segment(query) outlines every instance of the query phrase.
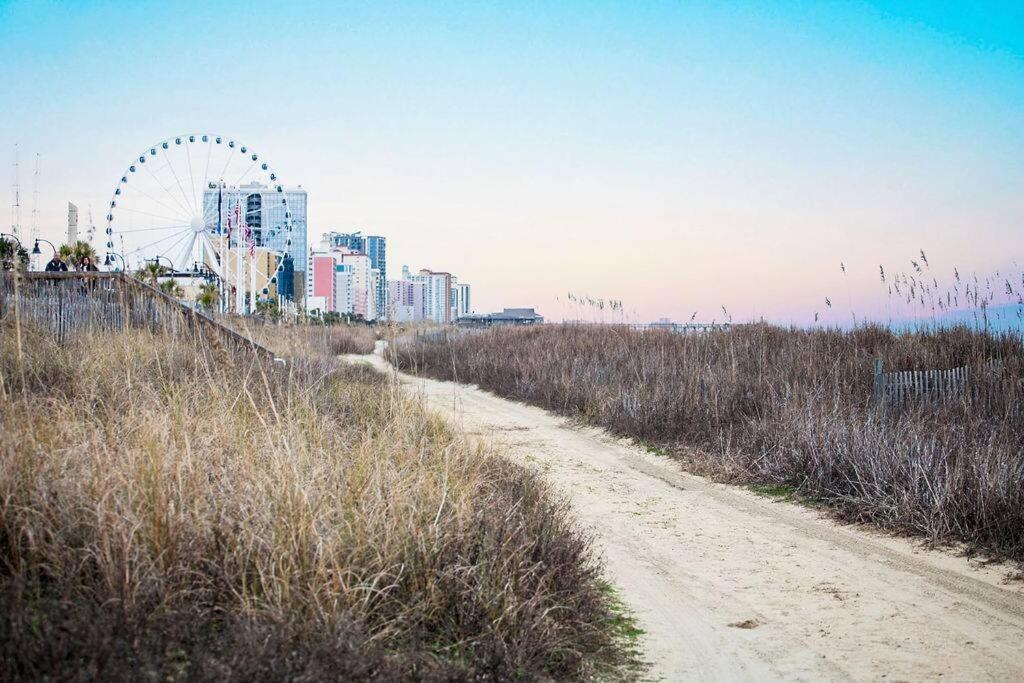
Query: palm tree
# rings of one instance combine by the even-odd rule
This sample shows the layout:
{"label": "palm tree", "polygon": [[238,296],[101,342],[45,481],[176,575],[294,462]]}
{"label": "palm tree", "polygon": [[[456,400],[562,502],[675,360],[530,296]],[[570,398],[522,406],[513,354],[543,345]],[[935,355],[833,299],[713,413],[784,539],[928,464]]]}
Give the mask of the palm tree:
{"label": "palm tree", "polygon": [[184,295],[184,291],[172,278],[159,284],[159,289],[166,294],[173,297],[178,298],[182,297]]}
{"label": "palm tree", "polygon": [[143,267],[136,272],[136,277],[141,280],[147,281],[154,287],[159,287],[158,278],[166,273],[167,269],[155,261],[147,261]]}
{"label": "palm tree", "polygon": [[10,271],[15,269],[16,262],[22,268],[26,267],[29,261],[29,254],[23,247],[17,246],[15,241],[4,238],[0,238],[0,266],[3,271]]}
{"label": "palm tree", "polygon": [[85,241],[79,240],[72,245],[64,244],[59,249],[59,254],[70,262],[71,266],[77,268],[87,256],[94,264],[96,261],[96,253],[92,245]]}
{"label": "palm tree", "polygon": [[256,308],[258,314],[277,321],[281,316],[280,306],[276,300],[269,299],[257,301]]}
{"label": "palm tree", "polygon": [[199,286],[199,293],[196,299],[196,303],[200,305],[204,310],[214,310],[218,304],[219,298],[219,292],[216,283],[206,283]]}

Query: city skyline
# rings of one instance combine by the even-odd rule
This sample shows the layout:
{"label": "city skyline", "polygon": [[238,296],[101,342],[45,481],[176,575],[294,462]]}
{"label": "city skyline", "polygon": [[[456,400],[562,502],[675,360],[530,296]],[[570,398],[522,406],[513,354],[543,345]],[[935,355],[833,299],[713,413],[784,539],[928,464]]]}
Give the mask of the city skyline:
{"label": "city skyline", "polygon": [[738,320],[763,317],[781,322],[847,322],[851,314],[882,319],[887,315],[877,270],[905,271],[923,249],[937,274],[1020,272],[1024,202],[1024,10],[1012,3],[978,3],[956,9],[923,3],[779,4],[620,5],[446,5],[427,8],[308,4],[285,8],[259,3],[231,6],[80,3],[73,7],[0,2],[0,53],[11,77],[0,96],[8,114],[0,136],[6,204],[10,202],[13,145],[20,144],[22,224],[27,230],[32,213],[34,154],[40,153],[39,222],[44,238],[58,240],[66,229],[67,201],[79,207],[79,231],[84,233],[90,205],[98,228],[111,191],[133,155],[170,135],[205,131],[237,136],[273,160],[285,183],[308,189],[310,234],[343,228],[390,236],[392,263],[445,264],[475,286],[478,311],[533,305],[551,321],[575,315],[566,293],[620,301],[637,321],[722,317],[721,307]]}

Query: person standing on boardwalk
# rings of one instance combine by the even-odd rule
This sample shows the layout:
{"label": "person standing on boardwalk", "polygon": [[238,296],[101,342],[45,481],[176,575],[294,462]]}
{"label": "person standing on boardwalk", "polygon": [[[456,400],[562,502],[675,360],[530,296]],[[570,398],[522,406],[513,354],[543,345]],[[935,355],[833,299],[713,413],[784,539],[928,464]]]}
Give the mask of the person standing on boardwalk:
{"label": "person standing on boardwalk", "polygon": [[[90,256],[87,255],[82,257],[76,269],[79,272],[98,272],[98,268],[92,261]],[[83,282],[81,288],[82,293],[85,294],[95,290],[96,286],[96,281],[90,279]]]}
{"label": "person standing on boardwalk", "polygon": [[46,264],[45,272],[67,272],[68,270],[67,264],[61,259],[58,253],[54,252],[52,259]]}

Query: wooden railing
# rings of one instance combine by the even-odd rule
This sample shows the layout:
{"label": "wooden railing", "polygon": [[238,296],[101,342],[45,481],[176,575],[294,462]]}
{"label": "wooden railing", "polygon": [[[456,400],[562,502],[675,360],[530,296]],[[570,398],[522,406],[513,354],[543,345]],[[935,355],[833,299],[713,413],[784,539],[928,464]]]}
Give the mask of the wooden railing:
{"label": "wooden railing", "polygon": [[252,353],[263,362],[272,362],[276,359],[271,351],[139,279],[121,273],[77,272],[45,273],[19,273],[5,272],[0,275],[0,317],[16,316],[50,330],[62,345],[77,336],[91,331],[142,328],[174,335],[188,334],[212,346],[221,346],[232,353]]}

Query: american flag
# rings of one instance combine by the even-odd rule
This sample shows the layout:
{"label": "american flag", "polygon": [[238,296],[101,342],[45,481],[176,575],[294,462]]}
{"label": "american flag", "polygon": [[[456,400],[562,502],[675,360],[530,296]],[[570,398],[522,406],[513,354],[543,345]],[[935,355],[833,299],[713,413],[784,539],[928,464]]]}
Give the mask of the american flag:
{"label": "american flag", "polygon": [[240,207],[236,204],[236,217],[243,231],[243,237],[249,249],[249,255],[252,259],[255,255],[255,244],[254,235],[252,231],[245,220],[244,215],[240,214]]}

